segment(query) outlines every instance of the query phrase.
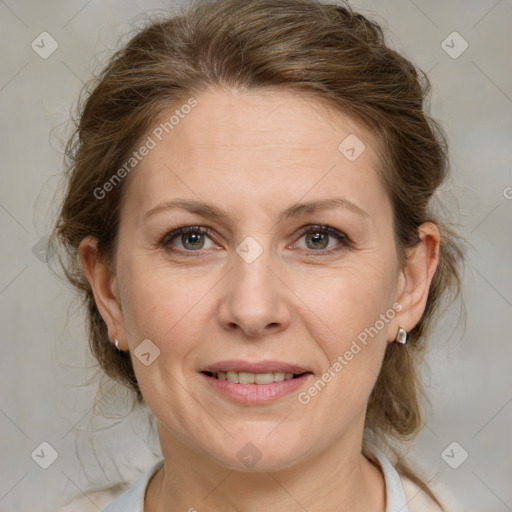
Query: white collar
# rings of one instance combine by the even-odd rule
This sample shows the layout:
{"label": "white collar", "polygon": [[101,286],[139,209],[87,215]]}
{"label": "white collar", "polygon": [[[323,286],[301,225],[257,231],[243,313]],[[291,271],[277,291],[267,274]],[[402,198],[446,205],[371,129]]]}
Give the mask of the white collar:
{"label": "white collar", "polygon": [[[386,512],[409,512],[407,501],[400,476],[387,457],[382,451],[372,445],[371,450],[375,456],[381,468],[384,477],[386,490]],[[164,460],[162,459],[155,464],[138,480],[134,486],[120,496],[106,508],[104,512],[144,512],[144,499],[147,486],[152,476],[163,466]]]}

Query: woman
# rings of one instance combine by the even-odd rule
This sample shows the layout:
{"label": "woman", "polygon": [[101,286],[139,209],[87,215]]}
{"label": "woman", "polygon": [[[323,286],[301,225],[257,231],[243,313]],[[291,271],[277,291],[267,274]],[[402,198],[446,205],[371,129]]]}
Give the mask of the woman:
{"label": "woman", "polygon": [[324,4],[311,0],[224,0],[192,4],[183,15],[151,23],[114,55],[83,104],[75,136],[69,144],[68,188],[54,235],[68,249],[67,272],[88,305],[91,348],[106,374],[127,385],[155,416],[163,459],[108,507],[107,512],[306,510],[367,512],[444,510],[434,494],[400,459],[392,446],[413,437],[421,428],[421,386],[417,369],[434,316],[446,297],[458,295],[461,251],[457,236],[431,212],[431,198],[447,176],[446,146],[440,129],[422,108],[429,82],[413,65],[385,45],[380,27],[344,5]]}

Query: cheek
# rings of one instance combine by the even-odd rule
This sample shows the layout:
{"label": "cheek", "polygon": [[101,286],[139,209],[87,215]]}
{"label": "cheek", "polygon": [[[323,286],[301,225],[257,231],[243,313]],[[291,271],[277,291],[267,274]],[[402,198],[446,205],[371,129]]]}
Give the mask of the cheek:
{"label": "cheek", "polygon": [[179,269],[174,269],[143,263],[143,258],[134,258],[123,265],[123,274],[128,277],[123,287],[123,311],[128,340],[132,350],[143,340],[149,338],[162,352],[171,351],[175,354],[191,350],[195,340],[199,340],[201,335],[201,324],[205,315],[204,306],[207,302],[205,295],[214,285],[214,281],[210,282],[206,274],[194,276]]}
{"label": "cheek", "polygon": [[[386,338],[387,328],[395,312],[392,308],[394,293],[394,274],[386,270],[386,264],[372,264],[362,258],[358,261],[354,258],[353,262],[348,263],[336,269],[323,270],[321,275],[313,276],[309,274],[294,284],[294,290],[310,310],[311,323],[317,326],[317,340],[324,340],[324,348],[331,362],[342,351],[349,348],[351,341],[356,340],[361,333],[365,333],[377,323],[378,335],[372,330],[373,338]],[[388,312],[384,326],[379,318]]]}
{"label": "cheek", "polygon": [[306,327],[324,354],[322,372],[298,398],[307,410],[322,423],[333,425],[333,435],[348,428],[349,423],[354,420],[359,421],[364,417],[368,399],[379,373],[387,343],[387,331],[395,313],[390,300],[391,281],[386,274],[375,269],[362,274],[359,269],[354,267],[350,269],[346,268],[336,277],[331,276],[328,294],[319,286],[311,287],[311,280],[306,303],[316,315],[308,314],[309,322]]}

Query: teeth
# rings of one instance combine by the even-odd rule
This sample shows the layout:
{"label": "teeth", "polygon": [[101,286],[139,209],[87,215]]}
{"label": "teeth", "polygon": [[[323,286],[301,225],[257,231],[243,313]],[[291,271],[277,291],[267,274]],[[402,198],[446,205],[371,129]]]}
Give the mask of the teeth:
{"label": "teeth", "polygon": [[237,372],[227,372],[227,381],[234,383],[239,383],[239,373]]}
{"label": "teeth", "polygon": [[[241,384],[250,384],[255,383],[256,375],[251,373],[243,372],[239,372],[238,375],[238,382]],[[258,381],[257,383],[262,383]],[[269,381],[272,382],[272,379]]]}
{"label": "teeth", "polygon": [[274,382],[274,374],[272,373],[266,373],[264,374],[256,374],[254,378],[256,384],[269,384],[273,382]]}
{"label": "teeth", "polygon": [[294,374],[292,373],[277,372],[257,374],[245,372],[237,372],[229,371],[227,372],[220,372],[212,374],[220,380],[226,380],[232,383],[249,384],[270,384],[274,382],[279,382],[292,379]]}

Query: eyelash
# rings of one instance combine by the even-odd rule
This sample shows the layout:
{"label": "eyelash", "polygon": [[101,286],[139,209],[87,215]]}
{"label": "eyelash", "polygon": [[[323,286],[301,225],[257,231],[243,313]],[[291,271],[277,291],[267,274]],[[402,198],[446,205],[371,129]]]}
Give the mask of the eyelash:
{"label": "eyelash", "polygon": [[[335,248],[319,250],[310,250],[305,253],[308,255],[315,256],[330,255],[349,248],[353,248],[353,243],[345,234],[327,225],[309,225],[299,229],[299,239],[306,234],[311,233],[315,233],[326,234],[334,237],[339,240],[340,244]],[[185,226],[174,230],[164,235],[158,243],[159,246],[166,249],[170,252],[189,253],[186,257],[202,257],[201,249],[195,251],[191,250],[169,249],[170,243],[177,237],[182,234],[191,233],[201,233],[207,235],[215,241],[215,235],[211,229],[201,226]]]}

